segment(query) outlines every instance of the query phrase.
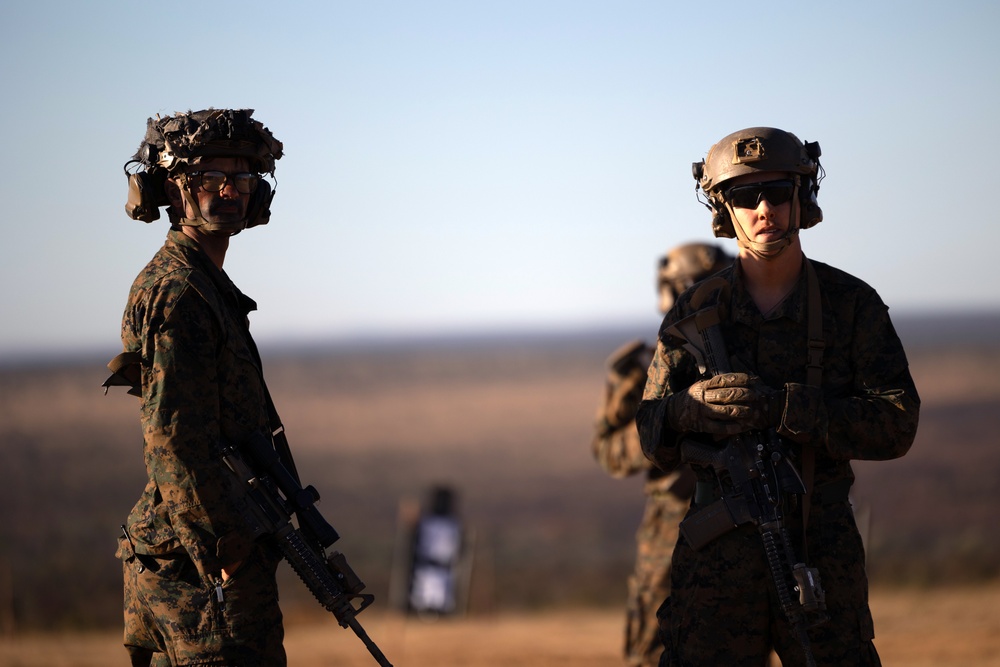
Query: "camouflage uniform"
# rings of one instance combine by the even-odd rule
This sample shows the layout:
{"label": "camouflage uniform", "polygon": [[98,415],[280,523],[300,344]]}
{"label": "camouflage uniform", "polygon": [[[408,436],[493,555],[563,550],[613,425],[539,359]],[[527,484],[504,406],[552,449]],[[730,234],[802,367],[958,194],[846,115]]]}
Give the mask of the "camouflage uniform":
{"label": "camouflage uniform", "polygon": [[643,454],[634,417],[646,380],[646,368],[655,350],[643,343],[636,342],[619,349],[609,360],[610,371],[604,397],[600,404],[592,447],[595,458],[604,469],[615,478],[624,478],[636,474],[644,474],[646,502],[643,516],[636,537],[637,556],[633,572],[629,578],[624,645],[626,664],[637,667],[652,667],[658,664],[662,648],[655,613],[657,608],[670,592],[670,559],[678,534],[678,525],[688,507],[693,485],[693,477],[687,465],[668,473],[654,466]]}
{"label": "camouflage uniform", "polygon": [[[128,537],[121,537],[119,555],[123,559],[125,586],[125,641],[134,665],[189,664],[284,666],[282,618],[278,607],[275,572],[280,556],[266,545],[252,542],[233,485],[236,479],[223,467],[219,443],[240,442],[256,432],[270,434],[263,379],[255,349],[247,328],[247,314],[256,308],[210,260],[196,242],[174,227],[161,249],[133,282],[121,327],[124,348],[141,356],[141,419],[148,484],[127,520]],[[221,569],[242,561],[242,565],[222,584]]]}
{"label": "camouflage uniform", "polygon": [[[854,478],[850,459],[881,460],[902,456],[914,441],[920,401],[909,373],[906,357],[883,303],[871,286],[823,263],[813,262],[820,285],[825,345],[822,380],[823,399],[812,405],[791,405],[791,392],[785,414],[814,414],[815,420],[794,436],[815,446],[815,488],[807,531],[810,564],[818,569],[826,594],[828,621],[808,630],[814,656],[819,665],[880,665],[872,640],[874,632],[868,603],[864,551],[845,492]],[[758,534],[753,526],[745,525],[719,537],[696,553],[682,536],[674,550],[670,597],[660,610],[665,646],[663,666],[762,665],[772,646],[786,665],[804,664],[804,657],[777,603]],[[807,348],[807,288],[804,270],[794,291],[765,319],[747,292],[738,263],[720,273],[731,284],[731,298],[721,326],[734,371],[755,373],[772,388],[806,381]],[[694,357],[664,331],[693,311],[689,290],[665,318],[637,420],[643,450],[652,460],[669,469],[680,461],[679,436],[706,437],[675,432],[667,421],[665,397],[685,389],[701,378]],[[702,487],[718,494],[713,471],[694,465],[700,487],[689,513],[694,514],[715,498],[702,496]],[[802,513],[788,509],[786,517],[793,544],[801,544]]]}

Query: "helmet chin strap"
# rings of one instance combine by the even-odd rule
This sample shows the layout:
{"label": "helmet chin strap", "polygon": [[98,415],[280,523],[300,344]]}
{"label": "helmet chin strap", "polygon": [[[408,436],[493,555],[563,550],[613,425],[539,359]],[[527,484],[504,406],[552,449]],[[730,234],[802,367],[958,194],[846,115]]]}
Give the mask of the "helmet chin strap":
{"label": "helmet chin strap", "polygon": [[765,243],[758,243],[749,239],[737,219],[733,208],[729,201],[724,202],[733,223],[739,246],[746,249],[757,257],[766,261],[775,259],[783,253],[791,244],[800,231],[799,219],[801,206],[798,204],[799,180],[796,176],[791,202],[796,203],[791,208],[788,231],[779,239]]}

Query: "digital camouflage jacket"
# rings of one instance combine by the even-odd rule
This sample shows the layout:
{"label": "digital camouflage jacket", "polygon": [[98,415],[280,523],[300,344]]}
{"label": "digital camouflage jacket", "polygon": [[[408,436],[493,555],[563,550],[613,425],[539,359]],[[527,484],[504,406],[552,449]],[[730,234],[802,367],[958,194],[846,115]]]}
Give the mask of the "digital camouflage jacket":
{"label": "digital camouflage jacket", "polygon": [[264,385],[257,355],[247,328],[247,315],[257,305],[238,290],[223,271],[218,269],[191,238],[172,228],[163,246],[133,282],[122,322],[122,339],[125,350],[141,354],[141,423],[148,484],[128,518],[128,528],[137,553],[163,557],[186,551],[203,578],[216,579],[223,565],[231,565],[247,556],[252,544],[235,488],[235,478],[224,466],[220,455],[222,442],[238,443],[257,431],[270,434]]}
{"label": "digital camouflage jacket", "polygon": [[[873,288],[845,272],[819,262],[812,262],[819,280],[825,348],[822,363],[823,401],[818,405],[786,405],[785,412],[810,413],[811,431],[801,435],[816,448],[815,485],[854,478],[849,460],[887,460],[906,454],[916,434],[920,401],[908,368],[905,352],[891,322],[887,308]],[[770,388],[781,389],[788,383],[805,383],[808,347],[807,282],[804,270],[793,292],[766,318],[761,314],[745,288],[738,261],[718,274],[731,284],[731,302],[726,305],[722,331],[734,371],[757,374]],[[680,455],[678,443],[682,434],[672,430],[666,418],[664,397],[686,388],[700,379],[696,360],[678,341],[665,333],[667,328],[692,313],[691,290],[683,294],[664,320],[637,419],[643,449],[647,456],[668,470],[677,465]]]}

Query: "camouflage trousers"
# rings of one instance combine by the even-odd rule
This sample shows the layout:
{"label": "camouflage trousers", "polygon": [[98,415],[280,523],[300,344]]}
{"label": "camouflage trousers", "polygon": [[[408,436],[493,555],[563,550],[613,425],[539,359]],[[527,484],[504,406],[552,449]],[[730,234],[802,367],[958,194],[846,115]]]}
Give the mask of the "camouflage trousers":
{"label": "camouflage trousers", "polygon": [[[775,593],[759,533],[755,526],[745,525],[722,536],[695,552],[682,537],[679,541],[672,561],[671,594],[659,611],[665,648],[660,665],[664,667],[703,667],[710,665],[761,667],[766,664],[772,647],[785,667],[805,666],[805,655],[781,609]],[[817,664],[826,667],[880,667],[880,660],[873,644],[874,630],[869,606],[863,546],[848,502],[813,507],[809,527],[809,565],[818,569],[826,597],[828,621],[808,629],[810,647]],[[792,531],[793,545],[800,538]]]}
{"label": "camouflage trousers", "polygon": [[628,581],[628,597],[626,611],[625,648],[626,664],[632,667],[657,667],[662,649],[656,611],[670,591],[670,567],[671,557],[678,535],[678,525],[690,503],[668,493],[656,493],[648,496],[643,518],[636,536],[637,548],[637,557],[634,570]]}
{"label": "camouflage trousers", "polygon": [[171,558],[136,557],[122,537],[119,554],[123,561],[124,583],[124,644],[133,666],[154,667],[205,665],[217,667],[283,667],[286,663],[283,642],[282,616],[279,608],[275,575],[278,559],[258,546],[230,578],[219,586],[203,580],[186,554]]}

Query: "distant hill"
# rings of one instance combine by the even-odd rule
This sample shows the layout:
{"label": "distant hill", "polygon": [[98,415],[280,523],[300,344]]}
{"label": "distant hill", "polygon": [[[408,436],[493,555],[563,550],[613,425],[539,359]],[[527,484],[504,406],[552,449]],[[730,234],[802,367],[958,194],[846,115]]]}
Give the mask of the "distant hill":
{"label": "distant hill", "polygon": [[[330,353],[345,354],[388,349],[452,350],[473,349],[487,346],[499,349],[525,347],[549,348],[570,345],[576,348],[613,348],[624,341],[635,339],[651,340],[657,334],[659,319],[652,317],[644,321],[603,323],[549,328],[535,328],[525,327],[503,331],[459,331],[405,335],[380,332],[346,337],[264,337],[257,340],[264,357],[305,356]],[[968,344],[1000,342],[1000,310],[959,312],[949,314],[933,313],[891,313],[898,332],[905,345]],[[43,367],[104,363],[118,352],[119,342],[110,339],[106,347],[73,348],[67,347],[43,354],[36,352],[0,351],[0,369],[26,366]]]}
{"label": "distant hill", "polygon": [[906,346],[912,345],[989,344],[1000,343],[1000,309],[996,312],[986,312],[943,314],[915,314],[893,315],[893,321],[899,335]]}

